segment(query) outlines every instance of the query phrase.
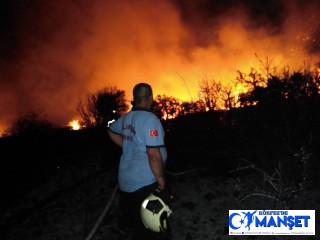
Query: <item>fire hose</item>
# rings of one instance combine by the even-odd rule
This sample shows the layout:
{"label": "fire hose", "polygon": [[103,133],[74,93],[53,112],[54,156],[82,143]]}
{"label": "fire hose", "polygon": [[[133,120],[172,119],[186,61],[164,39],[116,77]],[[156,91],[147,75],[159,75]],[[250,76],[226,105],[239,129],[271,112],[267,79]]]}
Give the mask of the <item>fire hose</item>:
{"label": "fire hose", "polygon": [[118,185],[117,183],[113,190],[111,197],[106,206],[100,215],[92,229],[89,234],[86,238],[85,240],[90,240],[95,233],[103,219],[106,214],[111,206],[112,203],[116,195],[116,193],[118,189]]}

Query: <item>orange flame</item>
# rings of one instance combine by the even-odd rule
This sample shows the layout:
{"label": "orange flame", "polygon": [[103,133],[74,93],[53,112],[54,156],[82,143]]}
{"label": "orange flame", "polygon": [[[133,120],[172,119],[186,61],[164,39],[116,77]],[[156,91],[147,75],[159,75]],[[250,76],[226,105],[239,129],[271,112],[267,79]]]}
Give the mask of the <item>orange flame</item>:
{"label": "orange flame", "polygon": [[75,119],[77,120],[73,120],[69,122],[68,126],[71,127],[72,130],[80,130],[81,126],[79,122],[79,120]]}
{"label": "orange flame", "polygon": [[[4,72],[1,76],[5,80],[0,82],[0,105],[7,108],[1,108],[1,124],[8,124],[25,110],[20,103],[22,95],[28,101],[25,105],[30,109],[51,109],[47,113],[48,119],[55,124],[64,126],[73,116],[79,98],[110,85],[126,92],[126,99],[131,100],[132,89],[136,83],[143,81],[151,84],[155,94],[173,96],[184,101],[197,101],[199,93],[199,83],[205,76],[227,85],[236,78],[236,71],[249,72],[252,67],[259,70],[262,66],[264,56],[272,58],[275,69],[281,72],[282,66],[290,66],[290,70],[301,69],[306,63],[311,64],[318,59],[317,35],[320,16],[318,12],[319,4],[315,0],[301,5],[299,1],[284,1],[283,10],[278,12],[278,7],[269,10],[275,10],[275,17],[254,12],[256,4],[228,5],[216,3],[208,8],[202,8],[211,1],[127,1],[123,0],[107,1],[70,1],[62,6],[58,1],[47,1],[45,5],[35,0],[36,6],[22,12],[28,13],[28,17],[22,15],[18,20],[21,32],[16,36],[24,36],[20,49],[11,49],[22,54],[17,56],[18,62],[6,61],[1,62]],[[234,90],[234,98],[238,98],[240,91]],[[61,15],[66,16],[62,20],[56,17]],[[270,70],[269,65],[263,65]]]}
{"label": "orange flame", "polygon": [[5,126],[0,124],[0,137],[1,137],[5,134],[6,128]]}

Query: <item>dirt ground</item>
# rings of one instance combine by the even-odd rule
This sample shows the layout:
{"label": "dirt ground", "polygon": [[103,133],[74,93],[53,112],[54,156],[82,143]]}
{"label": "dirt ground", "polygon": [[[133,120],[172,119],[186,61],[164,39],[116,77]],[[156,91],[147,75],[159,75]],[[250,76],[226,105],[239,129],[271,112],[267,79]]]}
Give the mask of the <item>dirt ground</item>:
{"label": "dirt ground", "polygon": [[[74,172],[61,169],[60,173],[54,178],[31,192],[0,217],[0,224],[5,227],[5,234],[0,238],[6,240],[31,240],[86,239],[86,238],[109,201],[116,184],[116,169],[105,170],[99,169],[89,175],[85,169],[79,169]],[[316,239],[315,236],[297,237],[290,236],[290,238],[280,237],[263,237],[249,236],[243,237],[229,236],[228,221],[228,211],[234,209],[273,209],[273,200],[256,197],[249,198],[244,202],[237,203],[234,192],[236,179],[231,176],[222,177],[214,175],[211,169],[201,169],[178,176],[169,176],[168,178],[174,194],[173,215],[171,222],[173,240],[251,239]],[[117,230],[117,222],[119,214],[117,195],[116,193],[109,210],[91,239],[96,240],[114,240],[127,239]],[[320,206],[320,189],[309,183],[301,194],[294,201],[294,209],[317,209],[316,216]],[[317,236],[319,233],[319,218],[317,218],[316,226]]]}

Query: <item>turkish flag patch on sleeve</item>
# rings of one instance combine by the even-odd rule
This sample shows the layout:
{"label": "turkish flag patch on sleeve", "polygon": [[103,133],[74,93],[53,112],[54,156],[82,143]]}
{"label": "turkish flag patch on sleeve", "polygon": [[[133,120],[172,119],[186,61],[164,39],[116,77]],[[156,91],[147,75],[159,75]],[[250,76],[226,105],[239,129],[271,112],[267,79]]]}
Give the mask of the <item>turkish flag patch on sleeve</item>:
{"label": "turkish flag patch on sleeve", "polygon": [[149,136],[152,137],[157,137],[158,135],[158,131],[156,130],[149,130]]}

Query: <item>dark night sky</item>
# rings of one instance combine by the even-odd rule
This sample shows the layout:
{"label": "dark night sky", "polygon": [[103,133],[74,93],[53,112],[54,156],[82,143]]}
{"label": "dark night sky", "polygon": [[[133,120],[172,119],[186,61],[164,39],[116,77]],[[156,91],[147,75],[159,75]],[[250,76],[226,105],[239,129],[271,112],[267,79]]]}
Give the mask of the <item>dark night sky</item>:
{"label": "dark night sky", "polygon": [[41,0],[5,0],[0,3],[0,133],[17,117],[31,110],[44,112],[54,124],[65,125],[73,118],[77,116],[75,109],[79,99],[104,87],[111,85],[126,91],[128,100],[131,100],[131,88],[138,82],[144,81],[152,84],[156,94],[165,94],[187,100],[198,97],[198,84],[204,77],[217,80],[227,84],[234,79],[237,70],[245,71],[253,67],[259,67],[256,55],[262,58],[272,58],[277,65],[284,64],[298,68],[306,62],[312,64],[316,63],[320,53],[319,1],[277,0],[226,0],[222,1],[212,0],[165,0],[161,1],[143,0],[131,1],[127,0],[59,1]]}

